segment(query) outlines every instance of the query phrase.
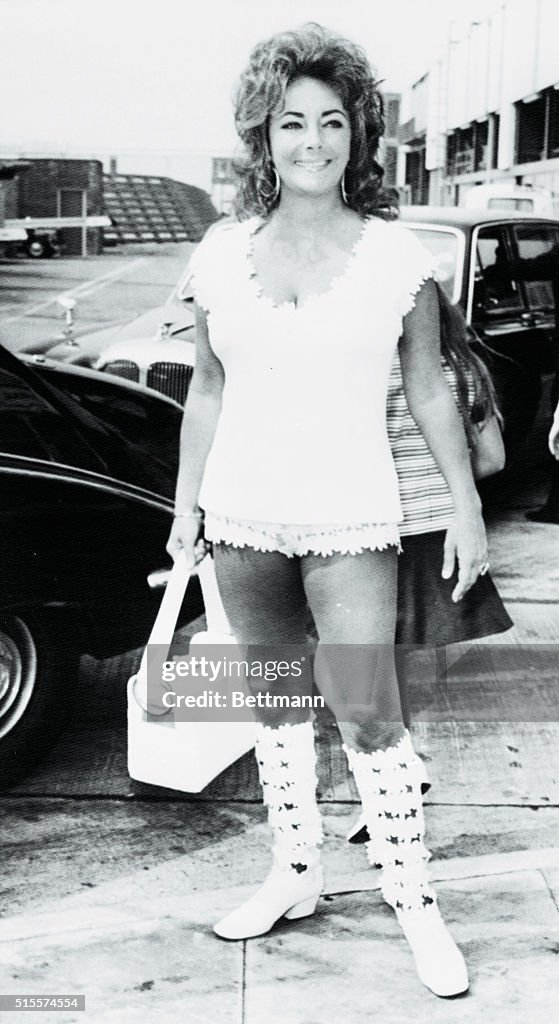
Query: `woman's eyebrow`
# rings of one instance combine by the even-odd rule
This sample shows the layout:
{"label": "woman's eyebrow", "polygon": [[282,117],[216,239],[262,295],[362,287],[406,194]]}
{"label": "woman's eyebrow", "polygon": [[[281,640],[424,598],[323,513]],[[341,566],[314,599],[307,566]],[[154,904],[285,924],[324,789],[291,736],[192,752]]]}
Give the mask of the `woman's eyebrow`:
{"label": "woman's eyebrow", "polygon": [[[322,112],[321,116],[328,116],[335,113],[340,114],[345,117],[348,116],[345,111],[335,108],[334,109],[328,110]],[[287,116],[294,116],[303,119],[305,115],[303,113],[294,111],[283,111],[280,116],[282,117]]]}

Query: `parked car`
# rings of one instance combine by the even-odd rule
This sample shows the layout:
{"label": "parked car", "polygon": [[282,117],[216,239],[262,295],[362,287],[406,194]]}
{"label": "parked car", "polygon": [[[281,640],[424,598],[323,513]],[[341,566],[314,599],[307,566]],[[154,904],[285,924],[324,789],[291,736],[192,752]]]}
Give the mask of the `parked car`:
{"label": "parked car", "polygon": [[[559,220],[517,211],[418,206],[402,206],[400,221],[414,231],[435,257],[436,275],[453,302],[461,304],[471,329],[474,347],[491,368],[505,420],[505,440],[509,461],[534,421],[545,376],[553,372],[557,359],[557,335],[555,331],[555,292],[551,278],[528,280],[522,276],[522,261],[552,250],[559,239]],[[171,302],[165,307],[152,312],[158,327],[151,336],[130,326],[126,338],[106,348],[96,365],[100,370],[145,383],[184,404],[194,362],[194,320],[188,271],[174,290]]]}
{"label": "parked car", "polygon": [[[125,324],[113,325],[80,336],[69,345],[66,340],[48,348],[48,356],[68,364],[95,367],[98,363],[104,370],[137,382],[141,380],[141,372],[129,367],[113,368],[111,364],[122,359],[128,360],[129,344],[137,351],[148,347],[161,338],[177,341],[193,341],[194,317],[191,291],[189,286],[190,276],[188,268],[181,276],[164,304],[147,311]],[[126,347],[120,349],[121,344]]]}
{"label": "parked car", "polygon": [[553,374],[558,364],[558,335],[555,324],[555,295],[559,293],[559,280],[549,268],[537,280],[525,270],[535,258],[552,252],[559,243],[559,220],[516,211],[417,206],[402,207],[400,220],[414,231],[435,257],[437,276],[452,301],[461,305],[472,330],[475,348],[489,366],[494,379],[505,420],[505,442],[509,458],[513,456],[518,444],[527,434],[534,420],[541,396],[542,385],[547,376]]}
{"label": "parked car", "polygon": [[140,383],[176,400],[183,406],[186,399],[195,361],[193,296],[190,286],[191,274],[187,267],[165,306],[153,311],[157,318],[156,330],[146,335],[121,336],[104,350],[94,365],[96,369]]}
{"label": "parked car", "polygon": [[[5,786],[21,778],[55,741],[70,710],[80,654],[103,658],[144,645],[153,622],[160,596],[148,587],[147,575],[169,563],[165,545],[171,522],[182,408],[176,403],[150,390],[94,371],[69,367],[41,357],[16,357],[0,346],[0,697],[0,785]],[[195,580],[189,586],[181,617],[181,625],[202,613],[200,592]]]}
{"label": "parked car", "polygon": [[472,186],[465,196],[460,205],[467,208],[481,208],[489,210],[509,210],[530,212],[546,216],[553,216],[558,212],[553,194],[546,188],[498,182]]}
{"label": "parked car", "polygon": [[195,359],[194,325],[188,328],[181,328],[176,324],[165,322],[158,329],[155,336],[146,338],[123,340],[109,346],[94,365],[97,370],[140,383],[176,400],[180,404],[184,406],[193,372]]}

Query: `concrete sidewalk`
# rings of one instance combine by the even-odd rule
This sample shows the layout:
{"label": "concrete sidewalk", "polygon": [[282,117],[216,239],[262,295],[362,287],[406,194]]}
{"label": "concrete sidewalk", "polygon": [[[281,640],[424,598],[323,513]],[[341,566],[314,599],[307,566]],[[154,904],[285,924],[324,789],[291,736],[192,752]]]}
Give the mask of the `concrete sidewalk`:
{"label": "concrete sidewalk", "polygon": [[[228,1024],[332,1024],[336,1021],[433,1024],[524,1021],[528,1024],[547,1024],[556,1019],[559,942],[559,849],[543,845],[557,829],[557,810],[550,807],[532,828],[529,849],[435,859],[431,868],[445,916],[469,963],[472,984],[469,996],[451,1002],[435,998],[417,980],[411,955],[391,910],[384,904],[377,889],[377,872],[365,868],[364,848],[348,846],[343,839],[356,810],[353,806],[325,805],[325,893],[314,916],[299,922],[281,922],[268,936],[240,943],[226,943],[214,937],[210,924],[247,897],[254,884],[211,887],[218,880],[203,861],[197,876],[194,851],[156,863],[50,903],[46,894],[24,913],[0,920],[0,991],[30,993],[86,993],[86,1013],[46,1013],[40,1018],[52,1022],[88,1021],[97,1024],[149,1024],[153,1021]],[[226,864],[233,864],[232,878],[238,883],[239,865],[255,879],[264,875],[267,861],[267,830],[258,806],[241,810],[238,833],[207,837],[220,864],[221,880],[226,881]],[[444,849],[446,810],[427,806],[431,847]],[[526,842],[525,827],[518,816],[529,810],[509,808],[510,827]],[[1,1020],[19,1020],[17,1013],[5,1012]],[[211,815],[219,829],[220,809]]]}

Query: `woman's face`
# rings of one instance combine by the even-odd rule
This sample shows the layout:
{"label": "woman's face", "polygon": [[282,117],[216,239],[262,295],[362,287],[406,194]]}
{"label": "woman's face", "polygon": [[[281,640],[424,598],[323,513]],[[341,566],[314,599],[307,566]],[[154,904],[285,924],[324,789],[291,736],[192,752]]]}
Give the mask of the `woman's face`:
{"label": "woman's face", "polygon": [[338,94],[326,84],[313,78],[303,77],[294,81],[287,87],[283,109],[270,116],[269,135],[272,159],[281,180],[282,189],[288,189],[299,194],[322,195],[340,188],[340,181],[350,157],[351,132],[349,117]]}

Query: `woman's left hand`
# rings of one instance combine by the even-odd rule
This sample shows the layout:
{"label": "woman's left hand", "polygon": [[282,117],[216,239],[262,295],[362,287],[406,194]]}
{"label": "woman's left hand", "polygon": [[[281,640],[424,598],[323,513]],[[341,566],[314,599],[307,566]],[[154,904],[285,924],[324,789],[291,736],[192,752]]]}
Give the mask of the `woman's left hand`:
{"label": "woman's left hand", "polygon": [[458,602],[476,581],[479,575],[483,575],[489,567],[487,541],[484,522],[480,511],[474,509],[469,513],[457,514],[447,530],[444,547],[444,559],[442,573],[443,579],[450,579],[454,573],[456,561],[458,561],[458,581],[452,593],[452,599],[454,603]]}

